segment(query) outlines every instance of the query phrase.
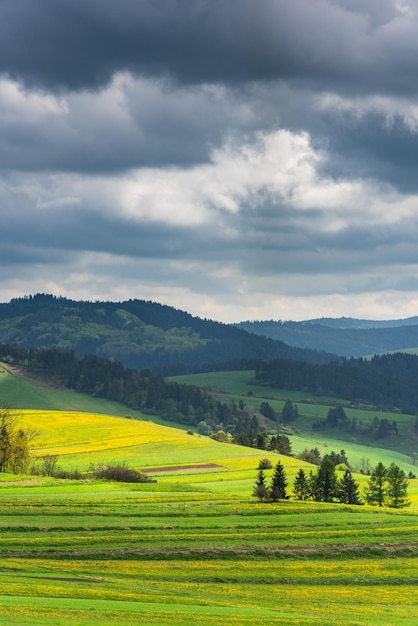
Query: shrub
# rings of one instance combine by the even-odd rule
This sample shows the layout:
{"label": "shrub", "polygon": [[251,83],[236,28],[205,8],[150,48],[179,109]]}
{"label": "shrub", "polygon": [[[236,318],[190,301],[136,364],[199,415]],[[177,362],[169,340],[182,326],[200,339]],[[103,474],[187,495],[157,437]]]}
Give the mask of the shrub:
{"label": "shrub", "polygon": [[146,475],[133,469],[128,468],[122,464],[118,464],[116,465],[111,465],[99,467],[98,469],[94,470],[93,474],[95,478],[102,479],[111,480],[119,482],[140,483],[157,482],[152,480]]}
{"label": "shrub", "polygon": [[272,464],[270,460],[268,458],[264,458],[259,461],[258,469],[263,470],[272,468]]}

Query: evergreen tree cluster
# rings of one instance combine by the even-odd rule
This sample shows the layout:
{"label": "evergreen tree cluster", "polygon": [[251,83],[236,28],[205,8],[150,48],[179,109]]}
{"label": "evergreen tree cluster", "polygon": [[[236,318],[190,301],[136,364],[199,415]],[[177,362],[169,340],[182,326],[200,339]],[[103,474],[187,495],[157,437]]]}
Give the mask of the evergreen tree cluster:
{"label": "evergreen tree cluster", "polygon": [[[316,472],[312,471],[307,475],[303,469],[299,469],[293,484],[293,493],[295,499],[304,501],[311,500],[318,502],[336,502],[354,505],[362,505],[358,484],[353,477],[350,468],[346,469],[342,478],[338,479],[333,460],[327,454],[322,460]],[[393,463],[387,469],[382,463],[378,463],[372,473],[365,491],[365,500],[367,504],[399,508],[408,506],[407,490],[408,481],[403,470]],[[287,483],[286,474],[283,466],[279,460],[275,469],[270,486],[267,485],[264,469],[260,469],[254,486],[253,495],[263,502],[285,499],[289,497],[286,492]]]}
{"label": "evergreen tree cluster", "polygon": [[368,435],[377,440],[393,436],[398,436],[398,426],[395,420],[390,421],[386,418],[378,418],[376,415],[372,421],[365,421],[359,420],[355,417],[349,420],[341,404],[330,408],[325,419],[317,419],[312,422],[312,429],[317,431],[329,429],[338,429],[347,433],[364,435]]}
{"label": "evergreen tree cluster", "polygon": [[388,469],[380,461],[374,469],[368,483],[365,494],[367,504],[377,505],[380,507],[386,505],[393,508],[402,508],[409,505],[407,494],[408,481],[406,477],[405,472],[392,462]]}
{"label": "evergreen tree cluster", "polygon": [[278,461],[273,473],[270,485],[267,484],[264,469],[259,469],[259,470],[253,492],[254,497],[257,497],[260,502],[264,502],[271,501],[276,502],[280,500],[289,498],[286,491],[287,485],[286,473],[285,472],[284,467],[280,461]]}
{"label": "evergreen tree cluster", "polygon": [[[316,364],[281,358],[262,363],[256,372],[256,377],[261,383],[280,388],[308,392],[318,395],[333,395],[353,401],[364,401],[386,410],[397,408],[405,413],[416,414],[418,407],[418,388],[416,384],[418,377],[418,356],[406,354],[376,356],[369,360],[363,359],[336,359],[330,363]],[[318,422],[315,427],[332,426],[341,423],[341,416],[334,412],[327,419],[325,424]]]}

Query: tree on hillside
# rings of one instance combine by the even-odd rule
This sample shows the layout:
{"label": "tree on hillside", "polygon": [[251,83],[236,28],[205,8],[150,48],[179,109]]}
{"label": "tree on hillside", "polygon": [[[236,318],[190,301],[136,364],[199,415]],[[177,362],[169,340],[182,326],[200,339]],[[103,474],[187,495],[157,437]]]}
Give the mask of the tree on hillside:
{"label": "tree on hillside", "polygon": [[351,472],[348,468],[344,474],[338,486],[338,497],[341,502],[347,504],[352,504],[357,505],[361,504],[359,493],[359,486],[356,482],[352,476]]}
{"label": "tree on hillside", "polygon": [[28,465],[30,458],[30,444],[36,433],[19,425],[17,415],[10,409],[3,406],[0,410],[0,472],[6,472],[17,473],[25,471]]}
{"label": "tree on hillside", "polygon": [[278,461],[273,474],[270,488],[269,493],[271,500],[276,501],[280,499],[288,499],[286,492],[287,482],[284,467],[280,461]]}
{"label": "tree on hillside", "polygon": [[294,497],[299,500],[308,500],[311,494],[310,489],[309,482],[307,478],[303,469],[299,469],[298,473],[296,476],[293,487]]}
{"label": "tree on hillside", "polygon": [[297,458],[302,460],[316,465],[320,465],[321,460],[321,456],[319,450],[316,448],[314,448],[310,450],[306,449],[297,455]]}
{"label": "tree on hillside", "polygon": [[298,409],[296,404],[294,404],[289,400],[287,400],[284,405],[281,414],[282,421],[286,423],[294,421],[298,416]]}
{"label": "tree on hillside", "polygon": [[381,508],[386,499],[387,495],[386,481],[387,475],[387,469],[380,461],[373,470],[372,472],[365,491],[366,502],[371,505],[378,504]]}
{"label": "tree on hillside", "polygon": [[264,472],[261,468],[258,473],[256,481],[253,492],[253,496],[258,498],[259,502],[265,502],[268,497],[268,491]]}
{"label": "tree on hillside", "polygon": [[387,474],[387,482],[388,480],[387,492],[388,506],[395,508],[401,508],[409,505],[410,503],[407,499],[407,493],[408,481],[406,477],[405,472],[394,463],[392,463],[389,468]]}
{"label": "tree on hillside", "polygon": [[276,413],[272,407],[267,401],[263,401],[261,404],[260,409],[260,413],[267,418],[273,421],[276,421],[277,417]]}
{"label": "tree on hillside", "polygon": [[327,426],[332,427],[342,426],[346,426],[347,422],[347,417],[343,408],[341,405],[337,405],[336,407],[330,408],[327,415],[326,422]]}
{"label": "tree on hillside", "polygon": [[339,453],[337,453],[333,449],[329,455],[330,459],[331,459],[335,466],[342,464],[346,465],[349,469],[350,465],[348,460],[344,449],[341,449]]}
{"label": "tree on hillside", "polygon": [[313,482],[313,489],[314,487],[313,496],[316,501],[328,502],[332,502],[337,495],[337,478],[334,464],[328,456],[325,456],[322,461]]}
{"label": "tree on hillside", "polygon": [[291,443],[289,439],[286,435],[280,435],[280,434],[276,436],[272,436],[270,443],[270,450],[277,450],[281,454],[288,456],[292,456],[292,450]]}

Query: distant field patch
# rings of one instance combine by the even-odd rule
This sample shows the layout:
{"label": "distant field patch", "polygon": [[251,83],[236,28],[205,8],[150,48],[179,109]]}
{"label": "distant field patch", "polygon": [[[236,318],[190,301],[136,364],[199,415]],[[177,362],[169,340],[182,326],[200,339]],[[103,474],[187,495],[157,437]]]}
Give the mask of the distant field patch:
{"label": "distant field patch", "polygon": [[176,472],[186,470],[199,470],[222,469],[226,469],[224,466],[212,463],[207,463],[205,464],[181,465],[175,466],[153,467],[152,469],[146,468],[141,471],[146,472],[144,473],[150,472],[154,473],[163,472]]}

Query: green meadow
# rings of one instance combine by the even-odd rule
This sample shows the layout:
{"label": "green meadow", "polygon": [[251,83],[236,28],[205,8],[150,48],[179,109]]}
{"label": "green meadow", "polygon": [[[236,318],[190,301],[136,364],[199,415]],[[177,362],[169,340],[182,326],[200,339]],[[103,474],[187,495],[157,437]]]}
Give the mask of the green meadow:
{"label": "green meadow", "polygon": [[[19,419],[39,432],[34,444],[34,458],[57,453],[62,469],[79,469],[82,480],[0,474],[0,624],[61,626],[86,625],[215,625],[289,624],[306,625],[415,625],[418,606],[416,587],[418,580],[418,479],[409,481],[410,507],[401,510],[288,500],[264,505],[251,496],[259,460],[268,456],[274,465],[280,458],[285,468],[290,490],[298,468],[313,468],[296,458],[215,441],[194,433],[149,421],[149,416],[136,414],[126,419],[127,408],[59,389],[49,389],[27,379],[19,389],[21,378],[4,372],[0,379],[0,399],[10,401],[12,388],[20,399]],[[88,470],[91,465],[117,461],[148,472],[156,483],[128,484],[94,480]],[[357,454],[387,461],[391,458],[413,469],[408,455],[320,437],[321,451],[345,447],[350,461]],[[246,396],[249,384],[236,374],[224,375],[235,389],[217,388],[226,395]],[[316,444],[305,432],[292,435],[293,450]],[[363,490],[367,478],[356,474]],[[254,385],[251,399],[260,401]],[[266,470],[269,480],[273,470]]]}
{"label": "green meadow", "polygon": [[[416,416],[402,414],[398,412],[380,412],[364,406],[352,406],[349,401],[323,396],[317,397],[303,392],[280,389],[258,385],[254,378],[254,371],[241,371],[237,372],[219,372],[173,377],[172,380],[210,388],[224,401],[231,400],[238,404],[241,400],[259,410],[261,402],[267,400],[274,410],[279,414],[288,399],[297,404],[299,415],[298,419],[286,428],[286,433],[291,441],[293,453],[297,454],[306,449],[317,447],[322,454],[332,451],[345,450],[351,465],[360,469],[365,459],[373,467],[380,461],[388,465],[393,462],[400,466],[407,474],[411,471],[418,474],[418,468],[414,461],[414,455],[418,456],[418,438],[414,431]],[[358,422],[369,423],[375,416],[379,419],[383,417],[390,422],[396,421],[399,433],[378,441],[366,435],[358,436],[337,429],[321,431],[312,430],[312,421],[326,418],[329,408],[337,404],[341,403],[347,416],[351,421],[354,417]]]}

